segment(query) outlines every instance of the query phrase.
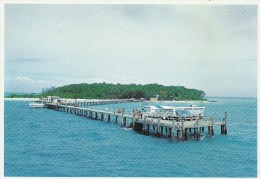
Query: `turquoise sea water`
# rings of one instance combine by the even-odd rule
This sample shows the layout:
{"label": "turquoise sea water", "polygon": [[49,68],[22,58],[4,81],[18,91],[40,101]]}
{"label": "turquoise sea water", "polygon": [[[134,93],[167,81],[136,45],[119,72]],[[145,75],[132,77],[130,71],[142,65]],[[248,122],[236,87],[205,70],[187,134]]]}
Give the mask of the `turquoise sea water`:
{"label": "turquoise sea water", "polygon": [[[216,118],[220,119],[224,117],[224,112],[228,111],[228,135],[220,135],[220,131],[219,127],[215,127],[215,135],[212,137],[206,137],[199,141],[191,140],[183,142],[173,141],[166,138],[160,138],[138,134],[131,130],[120,128],[120,124],[117,124],[93,120],[83,117],[47,109],[29,109],[28,105],[29,101],[5,101],[4,128],[4,176],[35,176],[39,177],[44,176],[56,176],[109,177],[216,177],[257,177],[257,98],[214,98],[218,102],[206,103],[196,103],[197,105],[206,107],[206,115],[210,115]],[[138,103],[129,103],[125,104],[118,104],[116,107],[137,108],[141,105]],[[182,106],[186,106],[191,103],[162,103],[167,105]],[[107,105],[101,107],[115,107],[115,105]]]}

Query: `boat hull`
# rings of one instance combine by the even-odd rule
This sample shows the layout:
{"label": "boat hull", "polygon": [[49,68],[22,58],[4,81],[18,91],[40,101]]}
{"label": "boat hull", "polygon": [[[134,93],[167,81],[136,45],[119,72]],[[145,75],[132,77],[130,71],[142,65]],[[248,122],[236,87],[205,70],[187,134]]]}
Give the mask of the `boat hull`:
{"label": "boat hull", "polygon": [[37,105],[33,104],[29,104],[29,107],[32,108],[44,108],[44,104]]}

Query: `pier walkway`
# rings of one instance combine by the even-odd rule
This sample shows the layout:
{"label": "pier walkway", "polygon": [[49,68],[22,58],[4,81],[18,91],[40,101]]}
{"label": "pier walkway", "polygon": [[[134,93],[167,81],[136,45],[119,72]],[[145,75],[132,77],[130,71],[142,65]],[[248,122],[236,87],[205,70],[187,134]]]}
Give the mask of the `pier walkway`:
{"label": "pier walkway", "polygon": [[61,99],[59,103],[64,105],[75,106],[79,107],[82,106],[90,106],[97,105],[112,104],[123,103],[130,102],[134,102],[134,100],[132,99],[126,99],[118,100],[120,99],[104,100],[97,100],[93,99],[95,100],[81,99]]}

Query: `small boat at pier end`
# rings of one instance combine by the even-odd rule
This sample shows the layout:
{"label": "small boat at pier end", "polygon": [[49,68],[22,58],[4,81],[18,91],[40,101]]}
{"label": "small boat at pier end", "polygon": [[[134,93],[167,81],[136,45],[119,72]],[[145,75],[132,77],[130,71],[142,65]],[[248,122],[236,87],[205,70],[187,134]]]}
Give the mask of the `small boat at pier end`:
{"label": "small boat at pier end", "polygon": [[38,101],[34,101],[31,103],[29,103],[29,107],[32,108],[43,108],[44,106],[44,101],[40,100],[36,100]]}

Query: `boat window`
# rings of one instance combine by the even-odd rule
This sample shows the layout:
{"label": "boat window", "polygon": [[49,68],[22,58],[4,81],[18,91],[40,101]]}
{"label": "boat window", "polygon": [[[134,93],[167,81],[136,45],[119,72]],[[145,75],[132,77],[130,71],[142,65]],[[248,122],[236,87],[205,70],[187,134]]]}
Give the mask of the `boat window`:
{"label": "boat window", "polygon": [[187,116],[191,116],[192,115],[189,111],[185,110],[176,110],[175,113],[176,111],[176,115]]}

